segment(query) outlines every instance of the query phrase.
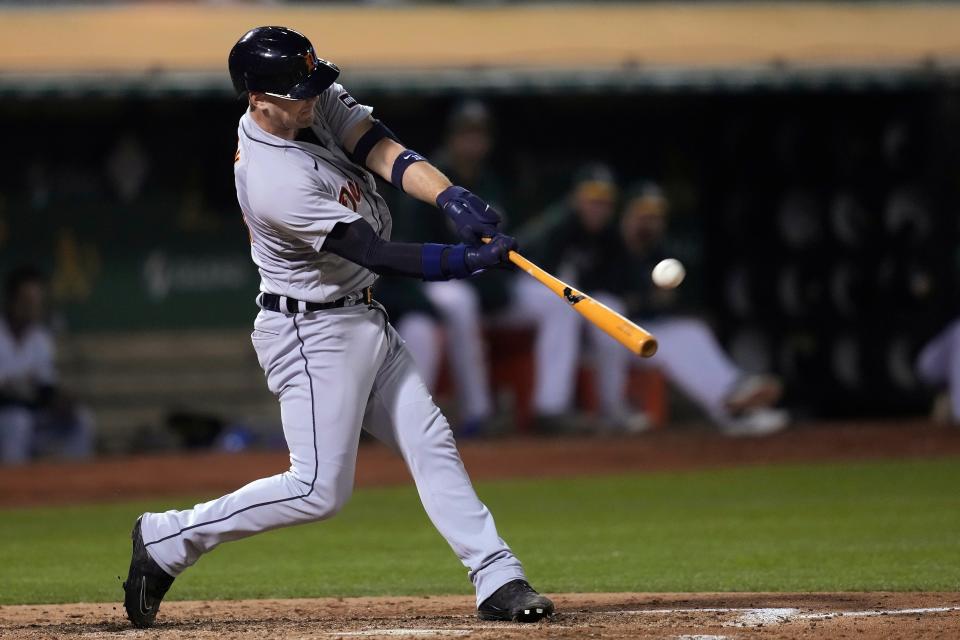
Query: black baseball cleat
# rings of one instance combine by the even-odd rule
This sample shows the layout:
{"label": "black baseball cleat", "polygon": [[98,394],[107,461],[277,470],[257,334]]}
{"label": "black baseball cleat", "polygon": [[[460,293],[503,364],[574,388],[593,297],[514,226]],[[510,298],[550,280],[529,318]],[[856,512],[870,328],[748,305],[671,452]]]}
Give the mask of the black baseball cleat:
{"label": "black baseball cleat", "polygon": [[161,569],[149,555],[144,545],[141,532],[141,516],[136,522],[131,533],[132,543],[132,556],[127,579],[122,585],[125,593],[124,606],[128,617],[135,627],[146,628],[153,625],[161,601],[175,579]]}
{"label": "black baseball cleat", "polygon": [[530,586],[525,580],[517,579],[504,584],[478,606],[478,617],[482,620],[512,621],[525,623],[538,621],[546,617],[552,616],[554,612],[554,605],[551,600],[541,595]]}

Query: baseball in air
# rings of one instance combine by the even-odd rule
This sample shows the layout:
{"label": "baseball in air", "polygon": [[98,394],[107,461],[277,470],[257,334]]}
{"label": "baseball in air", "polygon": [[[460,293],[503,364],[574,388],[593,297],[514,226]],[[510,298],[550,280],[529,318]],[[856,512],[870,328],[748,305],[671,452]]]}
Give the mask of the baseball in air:
{"label": "baseball in air", "polygon": [[678,259],[669,258],[661,261],[655,266],[652,272],[652,280],[656,286],[665,289],[670,289],[675,288],[681,284],[685,276],[685,269],[682,263]]}

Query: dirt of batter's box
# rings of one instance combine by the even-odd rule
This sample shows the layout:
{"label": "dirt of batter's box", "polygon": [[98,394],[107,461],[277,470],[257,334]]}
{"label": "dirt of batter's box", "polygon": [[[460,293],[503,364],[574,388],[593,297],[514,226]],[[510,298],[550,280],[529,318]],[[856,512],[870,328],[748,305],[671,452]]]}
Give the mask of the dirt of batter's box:
{"label": "dirt of batter's box", "polygon": [[530,625],[477,621],[472,598],[463,596],[299,599],[284,600],[165,602],[154,629],[140,632],[130,627],[120,604],[21,605],[0,607],[0,637],[14,639],[140,637],[163,639],[199,638],[219,640],[285,638],[435,638],[458,637],[474,639],[618,638],[721,639],[855,638],[863,640],[886,638],[960,638],[960,593],[676,594],[615,593],[607,594],[561,594],[554,596],[558,613],[552,620]]}

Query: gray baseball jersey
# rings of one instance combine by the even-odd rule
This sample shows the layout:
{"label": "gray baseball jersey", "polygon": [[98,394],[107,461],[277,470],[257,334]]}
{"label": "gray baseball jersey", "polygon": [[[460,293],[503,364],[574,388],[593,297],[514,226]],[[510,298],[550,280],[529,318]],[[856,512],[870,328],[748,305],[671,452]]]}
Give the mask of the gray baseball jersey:
{"label": "gray baseball jersey", "polygon": [[[251,339],[270,389],[280,400],[280,413],[291,462],[289,471],[250,484],[230,494],[187,510],[144,514],[141,529],[147,552],[170,576],[176,576],[217,545],[271,529],[332,517],[351,495],[360,429],[364,429],[406,459],[427,514],[468,570],[480,603],[508,581],[525,577],[519,561],[498,534],[491,513],[478,499],[460,460],[451,430],[423,383],[408,350],[375,302],[306,313],[260,310]],[[253,259],[262,273],[262,291],[321,303],[348,295],[374,282],[376,276],[367,270],[322,250],[326,236],[337,223],[364,219],[384,238],[390,238],[390,217],[369,173],[351,163],[341,147],[345,134],[372,111],[358,104],[336,83],[320,96],[312,130],[320,144],[288,141],[265,133],[248,113],[240,121],[239,157],[235,165],[238,199],[250,229]]]}
{"label": "gray baseball jersey", "polygon": [[392,224],[387,206],[377,192],[373,176],[350,161],[341,145],[347,132],[372,113],[372,108],[361,105],[336,82],[319,97],[312,131],[321,145],[303,141],[289,141],[263,131],[248,112],[241,118],[238,130],[239,145],[235,171],[238,200],[250,231],[252,257],[261,274],[261,291],[313,302],[328,302],[373,284],[377,276],[368,270],[322,249],[326,236],[338,222],[348,223],[363,218],[384,240],[389,240]]}

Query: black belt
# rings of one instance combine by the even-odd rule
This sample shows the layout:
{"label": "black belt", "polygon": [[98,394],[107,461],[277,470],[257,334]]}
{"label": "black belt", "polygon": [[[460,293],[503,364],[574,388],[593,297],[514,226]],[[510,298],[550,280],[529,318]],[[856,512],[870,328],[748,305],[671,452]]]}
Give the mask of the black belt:
{"label": "black belt", "polygon": [[290,297],[267,293],[261,293],[258,297],[258,304],[263,309],[276,312],[300,313],[317,311],[361,304],[371,304],[373,300],[372,295],[372,287],[366,287],[360,291],[359,297],[352,294],[337,299],[333,301],[321,303],[298,300]]}

